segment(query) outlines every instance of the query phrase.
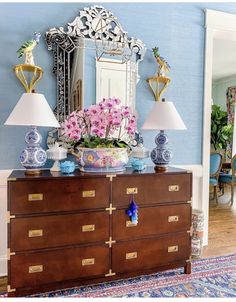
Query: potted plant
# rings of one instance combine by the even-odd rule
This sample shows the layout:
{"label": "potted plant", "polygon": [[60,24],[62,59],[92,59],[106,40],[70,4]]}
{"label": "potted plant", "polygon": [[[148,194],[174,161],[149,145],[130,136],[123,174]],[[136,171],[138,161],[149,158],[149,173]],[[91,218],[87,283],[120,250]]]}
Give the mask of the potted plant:
{"label": "potted plant", "polygon": [[222,110],[220,106],[218,105],[212,105],[211,122],[211,145],[213,146],[214,150],[222,150],[226,151],[228,144],[232,143],[233,131],[233,125],[230,123],[228,123],[227,112]]}
{"label": "potted plant", "polygon": [[124,166],[128,163],[128,154],[127,152],[136,130],[136,119],[128,106],[122,106],[120,100],[116,98],[110,98],[108,99],[104,99],[100,103],[91,106],[87,109],[72,112],[68,118],[62,125],[62,133],[69,141],[74,151],[72,152],[76,157],[81,170],[89,172],[115,172],[125,170]]}

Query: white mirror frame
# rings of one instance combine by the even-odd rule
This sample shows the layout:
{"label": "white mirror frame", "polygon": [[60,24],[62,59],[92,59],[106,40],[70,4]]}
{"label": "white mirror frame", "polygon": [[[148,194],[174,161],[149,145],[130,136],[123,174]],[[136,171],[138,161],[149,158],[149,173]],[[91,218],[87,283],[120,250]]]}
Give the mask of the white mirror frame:
{"label": "white mirror frame", "polygon": [[206,245],[208,244],[208,232],[209,210],[209,172],[210,150],[210,140],[211,118],[211,110],[212,88],[212,69],[213,47],[213,42],[214,38],[219,38],[229,40],[236,40],[236,15],[208,9],[205,12],[205,57],[204,80],[204,97],[203,120],[203,133],[202,148],[203,156],[202,162],[203,166],[202,187],[202,209],[204,212],[204,237],[203,244]]}

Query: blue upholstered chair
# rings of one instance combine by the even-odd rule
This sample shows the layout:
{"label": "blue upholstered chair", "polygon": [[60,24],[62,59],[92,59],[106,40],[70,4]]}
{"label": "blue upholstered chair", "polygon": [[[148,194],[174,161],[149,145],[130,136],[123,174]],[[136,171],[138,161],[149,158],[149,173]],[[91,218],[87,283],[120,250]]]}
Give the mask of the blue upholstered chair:
{"label": "blue upholstered chair", "polygon": [[231,205],[233,205],[234,193],[234,185],[236,185],[236,175],[235,177],[236,169],[236,153],[231,160],[231,169],[232,173],[226,174],[228,173],[221,173],[219,177],[219,182],[221,187],[225,185],[226,184],[231,186]]}
{"label": "blue upholstered chair", "polygon": [[221,153],[219,152],[211,152],[210,157],[210,177],[209,182],[210,186],[214,188],[214,195],[213,199],[217,200],[216,201],[217,204],[218,202],[217,189],[219,182],[218,182],[220,170],[221,170],[223,157]]}

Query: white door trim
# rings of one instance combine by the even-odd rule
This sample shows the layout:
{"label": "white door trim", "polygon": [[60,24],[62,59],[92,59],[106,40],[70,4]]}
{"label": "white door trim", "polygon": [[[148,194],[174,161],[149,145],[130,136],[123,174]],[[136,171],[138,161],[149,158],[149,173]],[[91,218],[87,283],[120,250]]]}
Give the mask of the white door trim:
{"label": "white door trim", "polygon": [[203,119],[203,136],[202,145],[203,157],[202,162],[203,166],[202,189],[202,209],[204,212],[204,225],[205,223],[204,232],[205,233],[204,240],[204,245],[208,245],[208,231],[209,209],[209,171],[210,149],[210,136],[211,114],[212,83],[212,68],[213,46],[213,39],[218,38],[232,40],[236,40],[236,15],[208,9],[205,12],[205,55],[204,78],[204,96]]}

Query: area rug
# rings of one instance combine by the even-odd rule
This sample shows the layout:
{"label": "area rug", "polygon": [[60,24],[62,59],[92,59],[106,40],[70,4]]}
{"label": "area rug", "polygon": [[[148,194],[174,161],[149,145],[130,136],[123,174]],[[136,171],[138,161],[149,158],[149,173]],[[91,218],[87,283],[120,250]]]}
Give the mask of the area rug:
{"label": "area rug", "polygon": [[183,273],[183,269],[170,270],[165,272],[148,275],[122,280],[97,284],[98,285],[85,286],[64,290],[51,292],[44,294],[36,295],[33,297],[89,297],[93,298],[98,297],[236,297],[236,254],[233,255],[199,260],[192,261],[192,273],[189,275]]}
{"label": "area rug", "polygon": [[236,254],[233,255],[204,259],[192,261],[192,272],[190,275],[184,274],[182,268],[149,275],[145,275],[133,278],[98,284],[94,285],[77,287],[69,289],[50,292],[31,296],[32,297],[84,297],[82,298],[108,297],[171,297],[236,297]]}

